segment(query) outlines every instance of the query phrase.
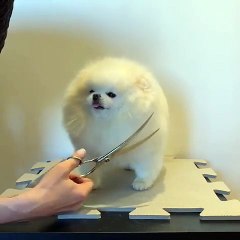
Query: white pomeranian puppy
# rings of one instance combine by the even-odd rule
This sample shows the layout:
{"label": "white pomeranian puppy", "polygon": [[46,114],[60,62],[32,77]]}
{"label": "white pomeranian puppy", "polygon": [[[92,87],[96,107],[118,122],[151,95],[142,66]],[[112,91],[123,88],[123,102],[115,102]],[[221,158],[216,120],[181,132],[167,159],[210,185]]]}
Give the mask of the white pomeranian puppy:
{"label": "white pomeranian puppy", "polygon": [[[150,188],[158,176],[162,168],[168,128],[168,108],[166,99],[162,89],[157,81],[147,69],[132,61],[120,58],[104,58],[104,59],[91,63],[81,70],[68,89],[64,101],[64,107],[63,114],[65,127],[76,150],[77,149],[84,147],[88,154],[87,158],[93,158],[105,154],[125,140],[130,135],[154,112],[152,119],[136,139],[133,145],[123,150],[107,163],[97,169],[94,173],[90,175],[94,182],[95,188],[100,186],[103,175],[117,167],[132,169],[135,173],[135,178],[131,186],[136,190],[144,190]],[[158,132],[150,138],[147,138],[152,132],[160,127]]]}

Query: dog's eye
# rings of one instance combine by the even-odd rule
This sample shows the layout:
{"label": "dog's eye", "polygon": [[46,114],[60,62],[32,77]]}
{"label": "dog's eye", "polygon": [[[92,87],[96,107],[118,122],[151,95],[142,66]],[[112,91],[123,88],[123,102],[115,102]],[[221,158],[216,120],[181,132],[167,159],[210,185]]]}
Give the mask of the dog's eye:
{"label": "dog's eye", "polygon": [[89,93],[91,93],[96,92],[94,90],[90,90]]}
{"label": "dog's eye", "polygon": [[116,97],[116,94],[112,92],[108,92],[107,95],[112,98]]}

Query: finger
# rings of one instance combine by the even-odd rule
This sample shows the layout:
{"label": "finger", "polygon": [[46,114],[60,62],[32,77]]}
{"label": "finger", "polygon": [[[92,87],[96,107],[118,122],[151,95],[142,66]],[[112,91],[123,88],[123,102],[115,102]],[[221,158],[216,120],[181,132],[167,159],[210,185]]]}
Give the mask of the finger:
{"label": "finger", "polygon": [[73,157],[69,157],[68,159],[72,159],[76,160],[76,161],[78,164],[79,165],[82,161],[86,155],[86,150],[82,148],[82,149],[77,150],[72,156]]}
{"label": "finger", "polygon": [[73,181],[78,184],[81,184],[87,182],[92,182],[92,180],[88,178],[82,177],[73,173],[70,173],[69,175],[69,179]]}
{"label": "finger", "polygon": [[[80,162],[78,159],[73,158],[69,158],[69,159],[58,164],[58,166],[64,169],[65,169],[65,173],[68,174],[72,171],[77,167],[79,166]],[[77,151],[73,154],[73,157],[79,158],[81,160],[85,157],[86,153],[85,149],[81,149]]]}
{"label": "finger", "polygon": [[82,177],[81,176],[82,182],[82,183],[89,182],[93,182],[90,178]]}
{"label": "finger", "polygon": [[82,159],[86,156],[86,150],[82,148],[78,150],[74,153],[73,157],[74,156],[78,157]]}
{"label": "finger", "polygon": [[70,173],[69,175],[69,179],[78,184],[79,184],[83,182],[83,178],[75,174]]}
{"label": "finger", "polygon": [[83,177],[83,181],[85,181],[78,185],[78,186],[76,190],[79,196],[80,197],[84,199],[86,198],[93,188],[93,182],[89,179],[84,179]]}
{"label": "finger", "polygon": [[69,175],[69,179],[73,181],[78,184],[86,182],[90,182],[88,181],[92,182],[92,180],[88,178],[80,176],[80,175],[74,173],[70,173]]}

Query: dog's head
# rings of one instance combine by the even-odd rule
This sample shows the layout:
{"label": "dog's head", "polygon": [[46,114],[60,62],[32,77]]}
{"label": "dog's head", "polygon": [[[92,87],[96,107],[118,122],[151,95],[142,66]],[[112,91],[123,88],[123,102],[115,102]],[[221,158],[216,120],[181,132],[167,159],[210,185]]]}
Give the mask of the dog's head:
{"label": "dog's head", "polygon": [[79,107],[84,108],[85,112],[93,115],[97,117],[110,117],[114,114],[120,114],[133,113],[138,109],[144,110],[151,101],[152,94],[150,94],[152,87],[148,77],[148,73],[145,69],[130,61],[122,59],[107,58],[89,65],[81,71],[71,86],[68,95],[74,99],[79,105]]}

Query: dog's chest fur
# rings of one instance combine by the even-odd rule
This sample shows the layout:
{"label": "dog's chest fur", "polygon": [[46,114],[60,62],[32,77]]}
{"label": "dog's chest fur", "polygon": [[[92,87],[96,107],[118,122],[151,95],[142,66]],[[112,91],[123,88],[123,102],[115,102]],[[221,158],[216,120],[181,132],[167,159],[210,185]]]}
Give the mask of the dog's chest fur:
{"label": "dog's chest fur", "polygon": [[114,148],[125,140],[137,129],[132,122],[122,121],[123,122],[115,121],[106,121],[101,119],[99,120],[95,119],[91,121],[88,121],[83,129],[81,136],[73,142],[76,149],[80,147],[85,148],[88,153],[88,157],[94,157],[105,154]]}

